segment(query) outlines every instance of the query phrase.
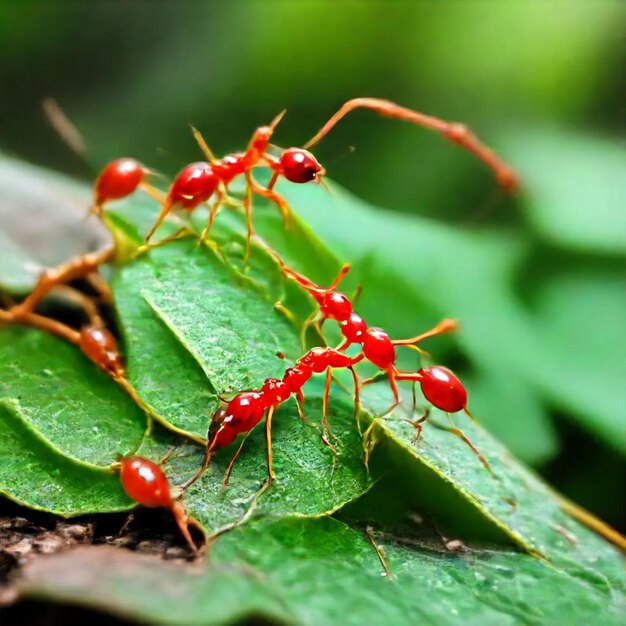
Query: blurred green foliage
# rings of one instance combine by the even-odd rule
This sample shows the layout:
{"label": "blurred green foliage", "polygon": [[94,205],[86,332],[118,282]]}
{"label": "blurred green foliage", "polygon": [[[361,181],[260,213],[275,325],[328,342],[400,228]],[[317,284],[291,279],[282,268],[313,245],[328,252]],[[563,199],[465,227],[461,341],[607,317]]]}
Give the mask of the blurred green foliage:
{"label": "blurred green foliage", "polygon": [[[402,251],[413,244],[424,296],[411,295],[418,320],[436,314],[469,315],[457,364],[460,370],[469,356],[475,412],[521,457],[537,466],[562,489],[620,526],[625,524],[617,495],[623,490],[623,448],[618,439],[626,429],[624,340],[623,255],[626,238],[623,133],[622,127],[625,4],[618,2],[379,2],[333,1],[143,2],[4,2],[0,2],[0,147],[32,161],[88,177],[110,158],[129,154],[170,175],[183,164],[200,156],[186,125],[197,125],[218,154],[242,148],[253,129],[286,107],[289,111],[275,138],[280,145],[298,145],[306,141],[344,100],[356,96],[381,96],[443,117],[465,122],[519,170],[526,192],[514,200],[501,199],[488,173],[470,157],[429,133],[361,111],[345,121],[315,150],[333,178],[374,205],[443,222],[417,221],[429,236],[402,243]],[[389,320],[374,301],[388,289],[390,298],[408,297],[400,286],[386,284],[383,267],[358,256],[368,320],[408,333],[416,327],[411,319]],[[45,97],[54,96],[87,139],[89,169],[62,145],[43,117],[39,103]],[[498,297],[493,319],[471,318],[473,300],[484,291],[481,275]],[[533,363],[529,331],[542,348]],[[402,222],[385,213],[391,229],[402,233]],[[367,250],[376,243],[377,231],[359,244]],[[351,240],[350,226],[336,236]],[[448,256],[452,265],[445,272],[439,267]],[[417,268],[407,265],[407,280]]]}

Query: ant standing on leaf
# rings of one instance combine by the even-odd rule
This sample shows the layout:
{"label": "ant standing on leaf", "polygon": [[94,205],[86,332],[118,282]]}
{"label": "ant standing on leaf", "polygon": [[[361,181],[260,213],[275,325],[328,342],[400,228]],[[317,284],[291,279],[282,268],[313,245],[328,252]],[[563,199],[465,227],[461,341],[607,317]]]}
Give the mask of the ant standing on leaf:
{"label": "ant standing on leaf", "polygon": [[[300,358],[294,366],[287,369],[282,380],[271,378],[266,379],[261,389],[241,392],[215,412],[210,423],[205,459],[202,467],[197,474],[184,485],[183,489],[187,489],[204,474],[215,451],[232,443],[240,433],[249,433],[265,416],[268,474],[265,489],[275,478],[272,465],[272,451],[271,434],[272,420],[275,410],[292,395],[296,398],[300,418],[304,420],[302,405],[304,401],[303,387],[313,374],[327,372],[326,382],[323,400],[322,421],[324,428],[323,442],[331,449],[336,460],[336,452],[326,437],[328,426],[327,415],[332,369],[346,368],[351,371],[355,386],[355,398],[358,405],[359,385],[353,366],[362,360],[362,355],[351,357],[331,348],[313,348]],[[233,466],[245,443],[245,437],[229,464],[222,485],[227,486]]]}
{"label": "ant standing on leaf", "polygon": [[[303,287],[316,302],[319,307],[304,321],[302,338],[308,325],[315,325],[322,338],[321,325],[327,318],[337,321],[344,340],[335,350],[343,352],[353,344],[361,345],[362,350],[360,356],[374,365],[386,374],[393,397],[392,403],[379,417],[384,417],[400,404],[400,395],[396,382],[401,381],[418,382],[425,397],[432,405],[448,414],[464,411],[468,417],[473,418],[467,407],[467,393],[461,381],[448,369],[442,366],[421,367],[417,372],[403,372],[396,368],[396,346],[405,346],[422,352],[417,344],[429,338],[457,331],[458,325],[454,320],[444,319],[430,330],[408,339],[394,340],[381,328],[369,327],[363,318],[355,312],[349,298],[343,293],[336,291],[336,287],[351,267],[345,263],[329,287],[324,288],[289,267],[273,250],[259,242],[273,256],[285,276]],[[453,425],[448,430],[464,441],[472,450],[486,469],[493,473],[485,457],[479,452],[462,431]],[[427,413],[415,422],[411,422],[416,429],[418,438],[421,432],[423,423],[428,417]],[[375,424],[373,420],[363,436],[366,442]],[[359,383],[365,386],[377,381],[376,376]]]}
{"label": "ant standing on leaf", "polygon": [[[148,508],[166,508],[172,513],[180,531],[195,556],[199,556],[199,551],[189,531],[189,525],[199,526],[196,520],[189,516],[185,507],[180,499],[172,496],[169,481],[158,464],[139,456],[123,457],[119,462],[112,465],[112,469],[119,470],[122,487],[128,496],[137,503]],[[162,465],[168,460],[169,454],[161,461]]]}
{"label": "ant standing on leaf", "polygon": [[[259,195],[276,204],[287,226],[290,210],[285,199],[273,190],[280,176],[296,184],[320,182],[326,171],[308,149],[320,141],[342,118],[355,109],[365,108],[387,117],[403,120],[434,131],[473,154],[492,170],[499,184],[508,192],[517,188],[517,179],[513,170],[503,162],[470,131],[463,125],[449,122],[405,108],[390,101],[373,98],[355,98],[347,102],[338,110],[303,148],[287,148],[278,157],[269,152],[271,137],[286,111],[281,112],[269,125],[260,127],[255,130],[245,152],[231,154],[221,159],[216,158],[199,132],[192,128],[195,139],[208,160],[189,164],[178,173],[164,198],[154,189],[145,183],[145,175],[150,171],[133,159],[120,159],[107,165],[99,177],[94,190],[95,212],[100,213],[105,202],[130,195],[140,186],[159,201],[161,209],[155,223],[145,239],[146,245],[168,214],[175,209],[191,211],[215,196],[211,206],[207,225],[200,237],[201,242],[207,238],[218,210],[227,199],[227,187],[237,176],[244,175],[246,182],[243,203],[248,230],[247,249],[249,253],[250,240],[254,233],[252,221],[252,194]],[[252,172],[255,167],[268,167],[272,173],[267,187],[263,187],[253,179]]]}

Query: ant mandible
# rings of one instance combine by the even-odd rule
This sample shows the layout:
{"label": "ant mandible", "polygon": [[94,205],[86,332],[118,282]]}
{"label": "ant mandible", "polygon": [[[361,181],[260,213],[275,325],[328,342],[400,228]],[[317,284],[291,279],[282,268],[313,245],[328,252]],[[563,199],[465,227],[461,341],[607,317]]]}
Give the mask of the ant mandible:
{"label": "ant mandible", "polygon": [[[190,524],[197,526],[197,522],[189,515],[181,500],[172,496],[169,481],[159,465],[145,458],[139,456],[123,457],[119,462],[113,464],[112,469],[119,470],[121,483],[126,494],[133,500],[139,504],[149,508],[165,508],[171,512],[182,535],[193,552],[196,556],[200,553],[189,531]],[[167,456],[160,463],[166,462]]]}
{"label": "ant mandible", "polygon": [[[101,212],[102,205],[109,200],[118,199],[132,193],[140,186],[161,202],[161,209],[155,223],[144,241],[148,243],[167,215],[174,209],[192,211],[215,195],[211,205],[207,225],[200,237],[201,242],[208,237],[217,212],[227,197],[227,187],[237,176],[244,175],[246,182],[243,204],[247,225],[247,252],[254,232],[252,222],[252,194],[260,195],[275,203],[287,225],[290,209],[285,199],[273,190],[280,176],[294,183],[320,182],[326,171],[308,149],[320,141],[347,114],[358,108],[367,108],[383,116],[403,120],[434,131],[473,154],[492,170],[499,184],[507,191],[513,191],[518,185],[515,172],[499,158],[462,124],[448,122],[401,106],[391,101],[374,98],[357,98],[348,101],[337,111],[303,148],[287,148],[278,157],[268,152],[272,135],[285,113],[281,112],[271,123],[255,130],[245,152],[230,154],[221,159],[216,158],[198,130],[192,129],[195,138],[207,160],[189,164],[178,173],[164,199],[150,186],[145,184],[145,177],[149,170],[133,159],[118,159],[105,167],[95,184],[94,199],[97,212]],[[273,172],[266,188],[254,181],[251,170],[260,166],[267,167]]]}

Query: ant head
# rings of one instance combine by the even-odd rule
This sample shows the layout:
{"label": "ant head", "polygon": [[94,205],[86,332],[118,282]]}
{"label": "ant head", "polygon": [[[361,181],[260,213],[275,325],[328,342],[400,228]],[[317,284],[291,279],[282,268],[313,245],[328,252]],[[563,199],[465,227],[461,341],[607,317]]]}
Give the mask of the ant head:
{"label": "ant head", "polygon": [[282,155],[280,159],[280,170],[284,177],[291,182],[296,183],[305,183],[320,180],[325,174],[325,170],[313,155],[309,151],[298,148],[288,148]]}

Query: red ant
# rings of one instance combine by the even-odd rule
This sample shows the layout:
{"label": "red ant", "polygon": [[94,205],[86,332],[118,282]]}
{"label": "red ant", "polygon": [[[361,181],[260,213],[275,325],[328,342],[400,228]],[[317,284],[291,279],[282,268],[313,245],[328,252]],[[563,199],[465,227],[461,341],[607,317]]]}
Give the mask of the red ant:
{"label": "red ant", "polygon": [[[443,410],[453,412],[466,409],[466,402],[459,404],[437,394],[437,383],[431,381],[432,375],[424,369],[415,374],[400,372],[395,367],[396,357],[395,346],[405,346],[415,348],[417,344],[426,339],[457,330],[458,326],[454,320],[444,319],[432,329],[414,337],[402,340],[391,340],[386,332],[379,328],[368,326],[361,316],[354,312],[350,298],[335,289],[350,269],[349,264],[344,264],[335,278],[327,288],[323,288],[286,265],[282,259],[266,245],[260,242],[278,263],[283,274],[296,282],[314,298],[318,307],[304,323],[303,333],[310,324],[315,324],[321,336],[321,325],[325,319],[332,319],[338,322],[344,340],[336,349],[342,352],[354,343],[362,346],[364,358],[386,373],[395,401],[384,414],[389,412],[399,404],[399,393],[395,382],[399,380],[416,380],[421,382],[424,393],[434,406]],[[460,399],[463,394],[457,394],[455,398]],[[445,408],[450,406],[459,407],[453,409]],[[368,380],[362,384],[369,384]],[[316,319],[319,313],[320,319]]]}
{"label": "red ant", "polygon": [[[189,546],[195,555],[199,554],[198,549],[191,536],[189,529],[190,524],[197,526],[197,522],[190,517],[181,501],[176,498],[172,497],[168,480],[159,465],[147,459],[138,456],[124,457],[111,468],[119,469],[122,487],[128,496],[137,503],[149,508],[166,508],[172,513],[180,531]],[[162,462],[166,462],[167,456]]]}
{"label": "red ant", "polygon": [[[467,393],[461,381],[447,368],[440,366],[421,368],[416,372],[402,372],[395,367],[396,355],[395,346],[406,346],[421,351],[416,345],[427,338],[456,331],[458,326],[454,320],[444,319],[430,330],[408,339],[392,341],[384,329],[369,327],[363,318],[355,312],[349,298],[345,294],[334,290],[349,270],[349,264],[344,264],[329,287],[323,288],[286,265],[278,255],[261,242],[262,246],[274,257],[284,275],[298,283],[315,299],[318,307],[304,323],[303,334],[308,325],[315,324],[321,336],[321,325],[325,319],[332,319],[338,322],[344,340],[336,349],[342,352],[355,343],[362,347],[362,356],[386,374],[393,396],[393,402],[379,417],[385,416],[400,404],[400,395],[396,382],[401,381],[418,382],[426,399],[434,406],[448,414],[463,411],[473,420],[467,406]],[[461,439],[472,449],[486,469],[491,472],[488,462],[458,428],[452,427],[450,431]],[[427,414],[416,422],[411,422],[420,433]],[[359,383],[364,387],[376,381],[376,376]],[[366,439],[374,425],[373,421],[364,435]],[[320,319],[315,320],[319,313]]]}
{"label": "red ant", "polygon": [[[327,410],[333,369],[347,368],[351,371],[355,385],[355,400],[358,407],[359,397],[359,381],[352,367],[363,359],[363,355],[351,357],[331,348],[313,348],[300,358],[294,366],[287,369],[282,379],[269,378],[265,380],[261,389],[238,393],[235,397],[216,411],[211,420],[204,463],[199,472],[185,484],[184,490],[201,477],[206,470],[215,451],[231,444],[239,434],[248,432],[258,424],[265,415],[268,473],[268,483],[275,479],[272,465],[271,425],[274,411],[293,394],[296,400],[299,416],[304,420],[302,405],[304,401],[303,386],[314,373],[327,372],[322,411],[324,432],[328,432]],[[222,485],[227,486],[233,466],[243,447],[245,438],[230,462]],[[336,453],[324,435],[322,441]]]}
{"label": "red ant", "polygon": [[[381,115],[407,121],[438,132],[451,141],[472,153],[492,170],[499,184],[509,192],[518,187],[515,172],[484,145],[463,125],[449,122],[402,107],[390,101],[373,98],[356,98],[345,103],[303,148],[288,148],[278,157],[268,152],[271,138],[285,111],[281,112],[269,125],[258,127],[254,132],[245,152],[232,154],[220,159],[216,158],[199,132],[192,128],[195,139],[208,160],[187,165],[176,176],[165,198],[160,198],[158,192],[145,183],[144,177],[150,171],[133,159],[119,159],[106,166],[97,180],[94,191],[96,212],[100,213],[102,205],[109,200],[118,199],[134,192],[140,185],[161,203],[161,209],[156,222],[145,239],[146,244],[168,214],[174,209],[192,210],[206,202],[215,194],[207,225],[200,237],[201,242],[207,238],[218,210],[226,198],[227,188],[234,178],[243,174],[247,182],[243,202],[248,231],[247,250],[253,233],[252,218],[252,194],[260,195],[275,203],[287,225],[290,211],[287,202],[272,189],[281,176],[294,183],[320,182],[326,171],[308,149],[318,142],[348,113],[358,108],[367,108]],[[252,178],[252,170],[259,166],[268,167],[272,173],[268,187],[261,186]]]}

